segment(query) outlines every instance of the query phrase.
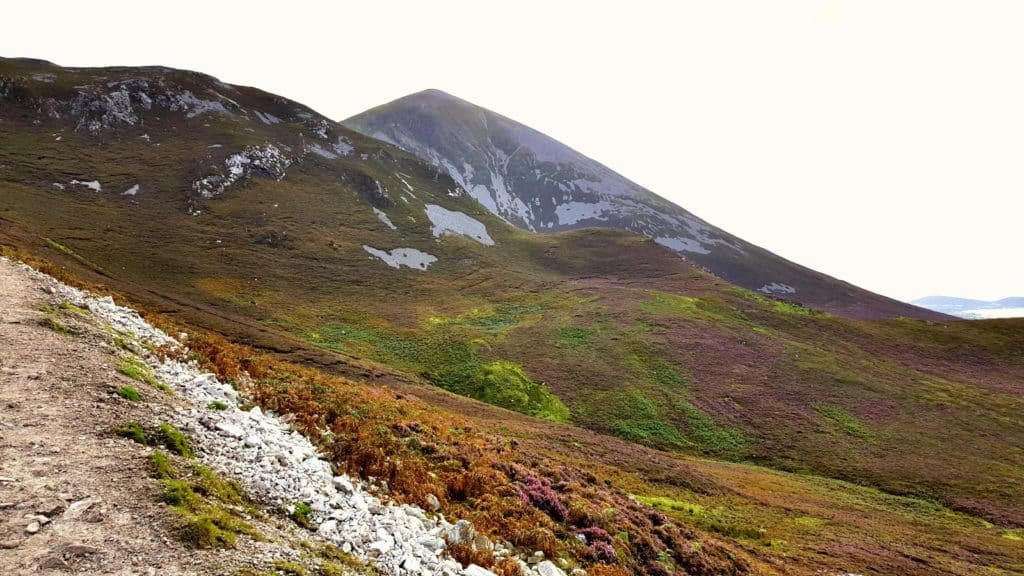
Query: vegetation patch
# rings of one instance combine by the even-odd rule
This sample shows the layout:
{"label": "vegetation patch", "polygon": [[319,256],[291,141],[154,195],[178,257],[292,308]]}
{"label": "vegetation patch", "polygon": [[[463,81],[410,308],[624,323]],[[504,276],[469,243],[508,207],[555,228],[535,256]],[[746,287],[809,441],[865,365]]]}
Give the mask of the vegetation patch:
{"label": "vegetation patch", "polygon": [[164,480],[176,477],[178,473],[167,454],[159,450],[155,450],[150,455],[150,462],[154,478]]}
{"label": "vegetation patch", "polygon": [[141,396],[137,389],[131,386],[122,386],[117,392],[118,396],[127,400],[134,402],[141,401]]}
{"label": "vegetation patch", "polygon": [[749,524],[747,519],[733,511],[723,507],[710,508],[694,503],[675,500],[671,498],[658,496],[636,496],[637,500],[656,509],[670,514],[684,523],[697,526],[706,530],[725,536],[742,540],[751,540],[763,543],[768,542],[768,532],[765,528]]}
{"label": "vegetation patch", "polygon": [[76,334],[76,331],[52,316],[47,316],[40,320],[40,325],[61,334],[68,335]]}
{"label": "vegetation patch", "polygon": [[826,404],[814,404],[812,407],[820,414],[830,421],[836,424],[845,432],[856,437],[866,439],[872,436],[871,430],[852,415],[841,408],[837,406]]}
{"label": "vegetation patch", "polygon": [[188,441],[184,434],[169,423],[161,423],[159,427],[159,434],[160,442],[169,450],[173,453],[186,458],[191,458],[192,454]]}
{"label": "vegetation patch", "polygon": [[572,327],[562,327],[557,331],[556,336],[557,342],[562,346],[572,349],[579,349],[589,345],[597,330],[592,328]]}
{"label": "vegetation patch", "polygon": [[146,433],[141,424],[136,421],[129,421],[119,427],[116,431],[118,435],[129,439],[144,445],[148,444],[148,438]]}
{"label": "vegetation patch", "polygon": [[311,520],[312,508],[307,502],[296,502],[293,506],[290,515],[293,520],[300,526],[309,529],[313,529],[313,524]]}
{"label": "vegetation patch", "polygon": [[228,406],[225,402],[218,400],[214,400],[207,404],[207,408],[212,410],[221,411],[227,410]]}
{"label": "vegetation patch", "polygon": [[207,467],[194,462],[187,474],[180,474],[166,454],[156,450],[150,457],[155,477],[162,481],[163,487],[161,498],[182,520],[179,527],[181,539],[197,548],[221,548],[234,546],[238,535],[244,534],[256,539],[263,538],[244,517],[245,501],[237,483],[225,479]]}
{"label": "vegetation patch", "polygon": [[160,387],[160,383],[156,378],[151,368],[140,359],[133,356],[125,356],[118,360],[117,368],[119,372],[134,380],[148,384],[155,387]]}
{"label": "vegetation patch", "polygon": [[497,332],[505,330],[519,324],[525,316],[542,312],[547,307],[537,304],[525,304],[500,303],[473,309],[453,317],[440,317],[436,316],[428,318],[428,323],[435,326],[461,326],[487,332]]}

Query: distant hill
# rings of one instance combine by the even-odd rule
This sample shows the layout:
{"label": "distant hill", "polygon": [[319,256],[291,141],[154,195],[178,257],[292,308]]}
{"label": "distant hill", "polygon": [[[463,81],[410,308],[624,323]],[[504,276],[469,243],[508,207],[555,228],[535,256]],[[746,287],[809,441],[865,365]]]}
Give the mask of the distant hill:
{"label": "distant hill", "polygon": [[1024,297],[1009,297],[994,301],[990,301],[944,296],[929,296],[912,301],[911,304],[946,314],[968,319],[980,319],[1024,317]]}
{"label": "distant hill", "polygon": [[589,227],[620,229],[646,236],[724,279],[751,290],[834,313],[860,318],[905,317],[939,319],[936,314],[865,290],[790,261],[732,235],[549,136],[513,120],[438,90],[425,90],[379,106],[343,121],[347,127],[393,144],[445,170],[465,190],[491,212],[517,227],[537,232],[554,232]]}

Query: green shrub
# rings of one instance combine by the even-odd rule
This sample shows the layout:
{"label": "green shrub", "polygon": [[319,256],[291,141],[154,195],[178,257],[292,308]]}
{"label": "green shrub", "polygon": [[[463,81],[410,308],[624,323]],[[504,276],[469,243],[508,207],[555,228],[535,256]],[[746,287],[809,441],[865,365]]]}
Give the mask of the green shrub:
{"label": "green shrub", "polygon": [[129,386],[125,386],[119,389],[117,393],[120,397],[133,402],[141,401],[141,396],[136,388]]}
{"label": "green shrub", "polygon": [[207,408],[213,410],[222,411],[227,409],[228,405],[224,402],[219,400],[215,400],[207,404]]}
{"label": "green shrub", "polygon": [[310,530],[313,526],[310,517],[312,513],[312,509],[308,503],[302,502],[297,502],[294,506],[291,515],[292,519],[299,525]]}

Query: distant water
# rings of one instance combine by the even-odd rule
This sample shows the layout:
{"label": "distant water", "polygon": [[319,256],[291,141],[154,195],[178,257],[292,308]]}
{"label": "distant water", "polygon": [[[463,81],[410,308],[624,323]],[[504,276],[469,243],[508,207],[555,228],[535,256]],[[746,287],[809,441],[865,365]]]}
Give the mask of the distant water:
{"label": "distant water", "polygon": [[1015,307],[1011,308],[998,308],[980,309],[959,311],[954,314],[960,317],[970,319],[985,319],[1008,318],[1013,318],[1024,317],[1024,307]]}

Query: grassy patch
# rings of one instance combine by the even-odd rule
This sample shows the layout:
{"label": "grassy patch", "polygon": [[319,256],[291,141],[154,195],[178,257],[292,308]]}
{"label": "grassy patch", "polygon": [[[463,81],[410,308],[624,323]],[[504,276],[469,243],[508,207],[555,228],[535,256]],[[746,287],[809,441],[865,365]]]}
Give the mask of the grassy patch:
{"label": "grassy patch", "polygon": [[160,442],[170,451],[180,456],[188,458],[192,457],[192,453],[187,439],[183,433],[170,424],[166,423],[161,423],[159,429]]}
{"label": "grassy patch", "polygon": [[221,548],[234,546],[238,535],[245,534],[257,539],[262,537],[242,516],[241,507],[244,501],[237,483],[224,479],[210,469],[199,464],[193,464],[188,475],[182,475],[174,468],[166,454],[154,452],[151,458],[155,476],[163,481],[163,490],[161,498],[181,519],[180,532],[181,539],[197,548]]}
{"label": "grassy patch", "polygon": [[46,244],[51,248],[74,258],[80,258],[73,250],[66,246],[56,241],[49,238],[45,238]]}
{"label": "grassy patch", "polygon": [[141,424],[136,421],[129,421],[119,427],[116,431],[118,435],[129,439],[144,445],[148,444],[148,438],[146,433]]}
{"label": "grassy patch", "polygon": [[75,331],[52,316],[47,316],[39,321],[41,326],[48,328],[58,333],[66,335],[72,335],[76,333]]}
{"label": "grassy patch", "polygon": [[272,562],[272,566],[279,572],[289,576],[308,576],[308,572],[302,564],[295,562],[281,559],[277,559]]}
{"label": "grassy patch", "polygon": [[497,332],[505,330],[519,324],[527,315],[540,313],[547,307],[537,304],[527,304],[499,303],[492,305],[476,308],[453,317],[440,317],[436,316],[428,318],[428,323],[435,326],[461,326],[487,332]]}
{"label": "grassy patch", "polygon": [[557,331],[556,336],[557,342],[562,346],[572,349],[579,349],[589,345],[597,330],[592,328],[570,327],[562,327]]}
{"label": "grassy patch", "polygon": [[131,386],[122,386],[117,392],[118,396],[127,400],[134,402],[141,401],[141,396],[137,389]]}
{"label": "grassy patch", "polygon": [[870,438],[872,435],[871,430],[852,415],[837,406],[825,404],[816,404],[812,406],[819,414],[838,425],[843,431],[851,435],[861,438]]}
{"label": "grassy patch", "polygon": [[177,472],[166,453],[156,450],[151,453],[149,457],[153,475],[157,479],[165,480],[177,476]]}
{"label": "grassy patch", "polygon": [[145,383],[155,387],[160,387],[160,382],[157,380],[150,367],[141,360],[133,356],[125,356],[118,360],[117,368],[119,372],[137,381]]}
{"label": "grassy patch", "polygon": [[636,496],[638,501],[660,511],[664,511],[685,524],[696,525],[706,530],[732,538],[757,541],[762,544],[768,542],[768,531],[762,527],[753,525],[745,518],[725,508],[710,508],[694,503],[658,496]]}
{"label": "grassy patch", "polygon": [[225,402],[219,400],[215,400],[207,404],[207,408],[213,410],[220,411],[227,410],[228,406]]}

